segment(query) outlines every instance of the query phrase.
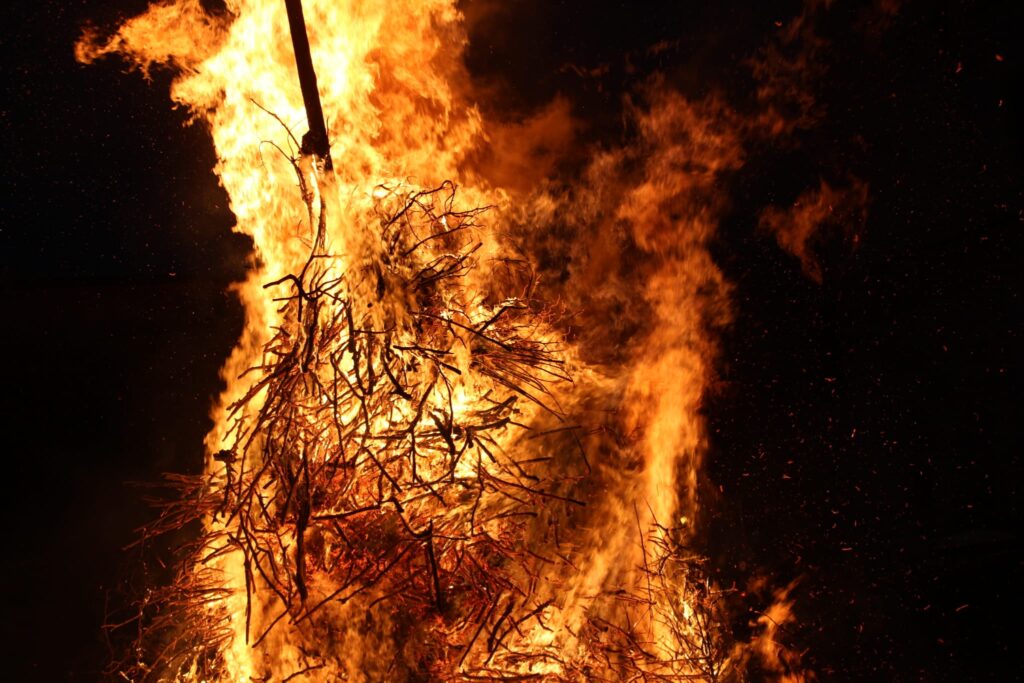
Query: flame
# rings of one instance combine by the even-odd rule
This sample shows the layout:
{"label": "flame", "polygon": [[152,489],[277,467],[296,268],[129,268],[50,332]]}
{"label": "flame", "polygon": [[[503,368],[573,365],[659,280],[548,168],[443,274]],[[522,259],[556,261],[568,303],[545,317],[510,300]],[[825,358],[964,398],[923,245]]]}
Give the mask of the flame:
{"label": "flame", "polygon": [[866,219],[868,199],[868,185],[860,180],[852,179],[849,188],[834,188],[822,179],[819,188],[806,191],[799,196],[791,208],[768,207],[762,211],[759,225],[762,230],[773,233],[780,247],[798,258],[804,273],[820,284],[823,278],[822,266],[814,250],[814,244],[823,226],[840,225],[848,241],[855,247],[859,241],[861,230]]}
{"label": "flame", "polygon": [[[552,142],[551,125],[570,133],[563,100],[516,129],[489,129],[470,97],[461,55],[466,39],[459,10],[452,0],[305,2],[305,13],[331,142],[332,172],[298,150],[305,119],[282,1],[235,0],[223,14],[209,14],[198,0],[156,3],[105,39],[89,31],[76,47],[81,62],[119,53],[143,71],[166,65],[178,71],[170,96],[209,129],[238,230],[253,238],[258,263],[236,290],[247,315],[243,336],[222,370],[227,388],[213,413],[205,475],[194,497],[205,528],[182,574],[182,623],[172,624],[155,661],[136,662],[127,676],[165,680],[442,680],[520,676],[541,680],[718,679],[746,657],[729,648],[722,591],[701,575],[699,558],[688,549],[700,513],[698,478],[707,440],[700,408],[714,362],[714,330],[729,320],[727,284],[707,250],[725,206],[718,186],[743,163],[741,128],[720,101],[692,102],[652,86],[646,104],[632,111],[641,137],[638,149],[598,152],[571,197],[523,186],[517,134]],[[564,286],[540,283],[528,265],[530,250],[548,238],[562,210],[573,230],[571,275]],[[570,310],[586,319],[578,334]]]}

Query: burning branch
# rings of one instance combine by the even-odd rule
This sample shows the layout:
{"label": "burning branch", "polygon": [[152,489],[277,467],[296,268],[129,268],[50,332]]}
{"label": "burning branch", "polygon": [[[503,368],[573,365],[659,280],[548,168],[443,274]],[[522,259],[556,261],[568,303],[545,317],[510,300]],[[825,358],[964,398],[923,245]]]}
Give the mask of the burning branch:
{"label": "burning branch", "polygon": [[[287,0],[288,17],[309,131],[298,143],[283,118],[241,92],[197,48],[179,94],[210,120],[231,194],[243,228],[255,236],[266,268],[244,286],[250,325],[235,357],[204,476],[170,479],[177,492],[142,538],[198,522],[202,533],[184,549],[172,585],[146,594],[127,619],[111,627],[135,630],[136,646],[116,670],[128,680],[239,680],[638,681],[739,680],[738,655],[724,615],[727,594],[708,582],[684,530],[658,524],[683,512],[702,447],[699,408],[708,315],[700,301],[724,296],[705,244],[719,203],[708,197],[743,155],[724,114],[714,111],[719,127],[692,131],[706,115],[677,96],[641,128],[647,131],[629,173],[605,173],[614,207],[595,196],[595,213],[567,219],[567,225],[614,223],[622,246],[651,259],[621,298],[637,317],[635,338],[623,337],[616,358],[637,354],[633,367],[585,367],[585,389],[569,400],[570,360],[526,258],[488,258],[483,199],[465,204],[453,181],[422,187],[392,177],[452,178],[462,157],[448,153],[480,124],[471,114],[457,120],[450,103],[422,93],[460,69],[404,73],[412,55],[427,65],[459,57],[447,41],[389,33],[418,26],[432,31],[459,12],[372,11],[336,22],[387,42],[336,40],[348,50],[337,63],[382,68],[354,79],[342,112],[363,118],[332,130],[338,148],[356,157],[335,173],[300,1]],[[291,143],[260,142],[249,156],[236,154],[254,122],[284,126]],[[414,163],[389,159],[402,145],[417,145]],[[279,150],[286,165],[262,159],[264,144]],[[224,45],[253,44],[252,35],[231,35]],[[602,396],[592,413],[583,404],[590,389]],[[577,239],[605,240],[610,234],[580,230]],[[173,5],[160,5],[161,20],[174,21]],[[268,63],[290,67],[291,57],[274,54]],[[289,79],[271,70],[261,84]],[[358,87],[377,86],[380,102]]]}
{"label": "burning branch", "polygon": [[[535,336],[543,327],[543,310],[530,300],[529,290],[489,308],[474,299],[464,280],[477,265],[476,221],[485,209],[457,210],[456,188],[450,181],[427,191],[380,185],[368,234],[374,236],[376,257],[353,269],[329,252],[325,200],[311,189],[300,159],[291,159],[315,234],[302,269],[276,278],[264,287],[280,290],[280,325],[265,346],[261,362],[247,371],[251,386],[229,409],[231,443],[214,457],[222,474],[190,483],[194,490],[169,506],[151,533],[177,527],[188,519],[206,518],[206,531],[163,603],[188,607],[171,621],[188,620],[188,641],[171,640],[156,656],[153,669],[216,671],[221,662],[215,654],[224,641],[222,595],[206,591],[225,556],[239,557],[245,580],[246,640],[255,647],[267,641],[275,628],[312,629],[325,605],[363,600],[368,611],[388,601],[391,613],[446,624],[438,633],[451,642],[487,622],[467,621],[461,614],[476,612],[508,591],[523,593],[513,577],[521,552],[515,542],[545,500],[571,500],[505,449],[514,431],[526,432],[530,414],[537,408],[556,415],[549,383],[568,381],[555,343]],[[487,638],[490,655],[500,645],[499,625],[521,623],[527,616],[513,617],[511,600]],[[275,602],[277,615],[255,633],[256,615]],[[468,396],[471,380],[491,383],[481,396]],[[165,627],[158,618],[147,626],[150,634]],[[196,649],[197,635],[210,646]]]}
{"label": "burning branch", "polygon": [[285,0],[290,31],[309,129],[302,142],[302,150],[304,154],[315,155],[323,160],[327,171],[332,171],[329,139],[319,95],[316,76],[312,61],[301,0]]}

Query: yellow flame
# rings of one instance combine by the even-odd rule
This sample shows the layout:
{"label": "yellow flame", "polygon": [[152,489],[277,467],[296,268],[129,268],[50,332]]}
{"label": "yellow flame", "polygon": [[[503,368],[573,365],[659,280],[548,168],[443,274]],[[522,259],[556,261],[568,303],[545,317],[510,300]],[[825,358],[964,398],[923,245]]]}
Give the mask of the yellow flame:
{"label": "yellow flame", "polygon": [[[587,360],[592,349],[562,346],[563,357],[574,370],[575,387],[553,392],[568,422],[576,418],[586,427],[548,445],[531,446],[554,470],[571,471],[563,494],[586,498],[587,508],[548,509],[518,542],[536,555],[535,570],[515,577],[538,597],[516,608],[530,615],[508,630],[504,649],[496,654],[464,639],[433,655],[436,676],[448,680],[498,657],[505,671],[550,676],[550,680],[614,680],[631,656],[643,651],[643,670],[667,678],[717,675],[724,663],[683,658],[688,642],[704,639],[714,587],[692,579],[679,552],[698,516],[697,479],[706,440],[700,409],[714,351],[709,329],[727,319],[724,281],[706,249],[722,207],[709,200],[721,175],[742,163],[739,141],[720,120],[716,103],[697,105],[671,96],[637,115],[648,154],[639,180],[625,188],[602,187],[600,178],[616,174],[615,154],[596,157],[574,212],[591,223],[593,243],[566,297],[597,299],[636,296],[628,305],[648,309],[647,325],[616,361]],[[446,293],[446,316],[466,329],[487,323],[504,305],[519,305],[500,280],[498,259],[508,248],[501,238],[518,190],[497,188],[474,171],[473,158],[493,138],[470,100],[461,52],[467,40],[455,0],[306,0],[304,6],[335,168],[329,175],[308,158],[292,164],[306,124],[284,8],[279,0],[230,0],[224,16],[210,16],[197,0],[156,3],[105,41],[87,34],[76,50],[82,62],[117,51],[145,70],[167,64],[179,70],[170,95],[208,126],[218,159],[216,170],[242,232],[253,237],[259,264],[236,290],[246,310],[245,332],[222,372],[228,386],[214,412],[215,427],[207,439],[207,472],[223,486],[224,465],[214,458],[240,426],[228,408],[243,399],[254,383],[245,370],[260,365],[276,328],[302,330],[294,310],[274,300],[279,291],[263,284],[302,270],[317,236],[318,216],[326,216],[324,239],[333,260],[323,268],[339,277],[366,267],[378,257],[370,223],[380,205],[454,179],[466,207],[493,205],[488,228],[473,228],[483,245],[464,287]],[[330,603],[320,612],[327,627],[303,635],[297,615],[256,646],[254,637],[275,623],[274,595],[256,590],[242,551],[225,546],[200,562],[216,571],[229,596],[212,605],[227,614],[230,636],[220,649],[227,681],[305,672],[305,680],[388,680],[390,662],[403,656],[386,619],[361,627],[366,602]],[[451,346],[451,365],[462,373],[446,396],[431,394],[431,401],[446,401],[455,425],[499,386],[473,371],[474,339],[467,333]],[[609,236],[624,228],[646,258],[631,285],[605,267],[620,259]],[[407,315],[408,301],[397,294],[367,314],[378,326]],[[374,418],[373,432],[409,419],[409,408],[396,403],[386,417]],[[236,521],[212,516],[205,521],[211,538],[234,534]],[[550,419],[534,404],[518,409],[516,421],[543,426]],[[558,201],[541,193],[530,200],[535,215],[557,211]],[[371,300],[372,281],[347,283],[352,300]],[[334,647],[331,664],[310,669],[310,651]],[[455,478],[472,479],[476,467],[467,457],[454,467]],[[506,430],[494,448],[514,450],[518,439]],[[619,636],[628,626],[631,644],[609,659]],[[318,597],[331,594],[331,578],[310,589]],[[539,323],[534,336],[551,342],[558,336]],[[465,516],[466,507],[435,510],[437,516]],[[497,537],[506,532],[493,519],[482,526]],[[283,554],[294,553],[299,533],[293,529]],[[590,472],[575,463],[574,448],[582,449]],[[471,631],[469,614],[451,632]],[[324,462],[337,455],[324,450],[309,455]],[[445,231],[452,227],[444,210],[437,222]],[[625,434],[624,443],[612,443],[611,432]],[[515,658],[521,652],[542,653],[543,657]],[[356,419],[351,406],[340,421]],[[194,672],[169,672],[188,679]]]}

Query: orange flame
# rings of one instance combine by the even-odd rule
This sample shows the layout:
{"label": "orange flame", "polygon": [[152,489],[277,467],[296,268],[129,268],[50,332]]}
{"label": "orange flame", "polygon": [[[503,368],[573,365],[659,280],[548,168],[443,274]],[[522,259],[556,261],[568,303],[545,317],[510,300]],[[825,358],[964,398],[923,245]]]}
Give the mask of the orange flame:
{"label": "orange flame", "polygon": [[866,218],[868,198],[868,186],[864,183],[855,179],[849,188],[834,188],[822,179],[819,189],[805,191],[788,210],[770,206],[761,213],[760,229],[773,233],[780,247],[798,258],[805,274],[820,284],[823,277],[822,267],[814,250],[814,244],[822,228],[829,225],[839,225],[852,245],[856,245],[860,238],[859,232]]}
{"label": "orange flame", "polygon": [[[728,322],[727,285],[707,249],[725,207],[719,185],[744,162],[740,126],[715,99],[697,103],[651,88],[648,106],[633,111],[641,135],[637,149],[598,153],[572,197],[527,191],[514,169],[526,166],[505,130],[489,130],[468,97],[461,51],[467,40],[452,0],[304,3],[332,148],[333,174],[297,152],[304,116],[283,4],[275,0],[234,0],[224,16],[210,16],[197,0],[156,3],[105,40],[88,33],[76,48],[81,62],[118,52],[143,70],[167,64],[179,72],[170,96],[208,126],[238,229],[253,238],[260,263],[237,289],[246,311],[245,332],[223,371],[228,386],[214,412],[206,469],[211,497],[202,544],[189,565],[216,587],[196,609],[223,616],[217,642],[156,675],[183,680],[278,680],[301,673],[307,680],[396,680],[426,671],[439,680],[515,675],[544,680],[614,680],[651,675],[668,680],[717,680],[746,656],[728,646],[720,590],[701,577],[698,560],[687,549],[699,513],[698,478],[706,443],[700,402],[712,373],[715,328]],[[403,624],[404,615],[374,607],[390,595],[374,579],[340,600],[338,573],[312,571],[338,555],[342,537],[326,521],[359,513],[368,499],[380,525],[389,502],[401,522],[430,556],[436,602],[415,634]],[[353,400],[333,398],[334,424],[360,424],[361,434],[426,438],[419,418],[434,415],[429,437],[473,449],[471,422],[504,405],[486,458],[422,461],[425,473],[380,462],[393,446],[374,446],[350,460],[327,420],[330,378],[359,386],[359,353],[388,374],[398,367],[422,393],[400,400],[402,382],[372,417]],[[285,501],[251,493],[282,481],[266,475],[266,444],[279,428],[263,417],[276,390],[275,358],[302,353],[291,394],[302,405],[283,434],[303,446],[292,458],[304,467],[355,469],[333,497],[309,500],[317,509],[294,512],[291,491],[313,475],[293,473]],[[509,275],[518,240],[540,244],[561,211],[573,230],[568,284],[548,283],[548,292],[585,318],[584,332],[564,338],[550,311],[532,311],[522,269]],[[457,586],[470,540],[484,536],[526,560],[488,566],[509,592],[482,597],[481,588]],[[439,287],[430,323],[412,288],[426,226],[445,238],[425,247],[433,260],[459,264],[460,283]],[[239,540],[253,531],[216,504],[244,494],[267,520],[291,520],[276,531],[280,547],[271,558]],[[550,488],[512,492],[517,480],[501,480],[506,494],[466,500],[454,486],[498,478],[502,462]],[[532,354],[537,366],[497,370],[481,343]],[[444,363],[414,363],[407,349],[427,338],[444,341]],[[569,132],[562,102],[516,131],[550,137],[545,115]],[[372,335],[386,332],[390,351],[373,351]],[[430,478],[439,490],[401,498]],[[348,341],[324,350],[319,339],[334,333]],[[314,271],[319,299],[301,291]],[[466,535],[433,538],[434,524]],[[278,301],[290,273],[297,294]],[[393,481],[391,498],[379,491],[382,475]],[[521,513],[534,520],[520,525],[501,522]],[[389,252],[381,243],[393,222],[396,227]],[[515,319],[483,334],[504,313]],[[516,424],[546,438],[531,442]],[[488,512],[488,522],[476,522],[478,503]],[[409,519],[432,524],[414,532]],[[529,452],[522,464],[506,453]],[[484,221],[473,207],[492,207]]]}

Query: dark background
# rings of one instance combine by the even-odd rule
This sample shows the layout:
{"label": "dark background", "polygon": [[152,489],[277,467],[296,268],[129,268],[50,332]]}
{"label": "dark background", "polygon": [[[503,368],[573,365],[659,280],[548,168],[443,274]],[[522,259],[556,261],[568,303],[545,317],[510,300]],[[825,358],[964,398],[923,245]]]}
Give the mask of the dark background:
{"label": "dark background", "polygon": [[[815,87],[825,116],[794,145],[753,148],[714,252],[735,288],[736,322],[724,335],[720,382],[706,408],[713,438],[707,477],[722,493],[713,504],[706,540],[719,580],[727,585],[764,571],[781,582],[803,577],[795,593],[799,621],[784,636],[823,680],[1010,680],[1022,674],[1016,650],[1021,583],[1021,329],[1019,277],[1024,219],[1022,193],[1019,11],[981,2],[906,2],[885,22],[877,4],[836,2],[820,21],[828,73]],[[244,273],[248,241],[230,233],[232,218],[211,170],[214,161],[206,133],[168,105],[169,75],[157,72],[151,85],[113,59],[85,68],[73,62],[72,46],[86,20],[103,26],[144,9],[145,2],[7,2],[1,11],[0,228],[4,308],[2,407],[5,463],[2,624],[7,680],[95,680],[107,657],[101,630],[106,596],[138,578],[138,563],[121,551],[150,513],[131,483],[198,468],[219,368],[241,328],[240,308],[225,288]],[[717,89],[742,103],[752,85],[746,60],[801,9],[801,3],[607,3],[506,2],[473,24],[467,62],[475,80],[493,86],[490,112],[526,114],[560,92],[588,124],[582,138],[622,140],[622,97],[639,78],[624,58],[645,73],[656,70],[694,97]],[[756,226],[757,210],[770,203],[786,205],[821,178],[840,183],[851,174],[869,183],[871,201],[859,249],[852,251],[837,240],[822,242],[823,283],[815,283]],[[598,83],[578,78],[566,65],[610,67]],[[672,49],[642,57],[645,48],[666,39]]]}

